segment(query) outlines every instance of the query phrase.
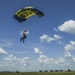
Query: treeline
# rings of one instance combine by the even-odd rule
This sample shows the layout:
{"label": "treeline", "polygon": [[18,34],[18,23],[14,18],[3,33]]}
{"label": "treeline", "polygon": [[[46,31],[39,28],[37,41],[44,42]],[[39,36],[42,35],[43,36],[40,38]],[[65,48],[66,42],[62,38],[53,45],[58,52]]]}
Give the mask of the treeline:
{"label": "treeline", "polygon": [[[61,70],[45,70],[33,71],[36,72],[72,72],[74,70],[67,69],[69,70],[65,70],[59,69]],[[20,73],[20,71],[16,71],[18,70],[14,71],[0,71],[0,72],[4,72],[8,73],[11,72]]]}
{"label": "treeline", "polygon": [[61,70],[46,70],[42,71],[44,70],[39,70],[39,72],[69,72],[73,71],[69,69],[67,70],[63,70],[59,69]]}

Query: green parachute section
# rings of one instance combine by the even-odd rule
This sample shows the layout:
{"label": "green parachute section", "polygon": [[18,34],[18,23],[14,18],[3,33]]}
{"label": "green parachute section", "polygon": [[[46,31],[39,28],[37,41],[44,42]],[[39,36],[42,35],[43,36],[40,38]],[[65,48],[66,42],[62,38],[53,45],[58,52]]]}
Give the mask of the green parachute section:
{"label": "green parachute section", "polygon": [[20,22],[26,21],[27,19],[34,15],[38,15],[40,17],[44,16],[44,13],[39,10],[32,7],[33,6],[30,6],[26,7],[17,11],[14,16],[15,19]]}

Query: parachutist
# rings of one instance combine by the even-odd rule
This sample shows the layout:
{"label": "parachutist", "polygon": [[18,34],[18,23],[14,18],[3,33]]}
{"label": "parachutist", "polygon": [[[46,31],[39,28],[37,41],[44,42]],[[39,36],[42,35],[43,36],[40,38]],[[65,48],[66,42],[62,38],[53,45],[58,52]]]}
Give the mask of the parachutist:
{"label": "parachutist", "polygon": [[26,35],[27,30],[24,30],[23,32],[23,36],[20,40],[21,43],[22,39],[24,44],[24,40],[27,38]]}

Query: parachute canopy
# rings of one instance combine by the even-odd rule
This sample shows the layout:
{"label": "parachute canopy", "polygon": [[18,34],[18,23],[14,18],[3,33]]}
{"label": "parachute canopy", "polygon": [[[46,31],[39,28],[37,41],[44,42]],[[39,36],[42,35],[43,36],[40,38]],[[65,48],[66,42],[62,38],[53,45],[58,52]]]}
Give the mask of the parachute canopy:
{"label": "parachute canopy", "polygon": [[20,22],[26,21],[27,19],[34,15],[38,15],[40,17],[44,16],[44,13],[39,10],[34,8],[30,6],[29,6],[27,7],[26,7],[22,9],[18,10],[14,16],[15,19]]}

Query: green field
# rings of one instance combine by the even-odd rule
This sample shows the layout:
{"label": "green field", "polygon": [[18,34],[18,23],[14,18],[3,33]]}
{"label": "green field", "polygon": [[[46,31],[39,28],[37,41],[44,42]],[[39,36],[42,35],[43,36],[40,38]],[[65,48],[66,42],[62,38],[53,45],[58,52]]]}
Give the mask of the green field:
{"label": "green field", "polygon": [[24,72],[18,73],[12,72],[8,73],[4,72],[5,73],[1,72],[0,71],[0,75],[75,75],[75,72]]}

